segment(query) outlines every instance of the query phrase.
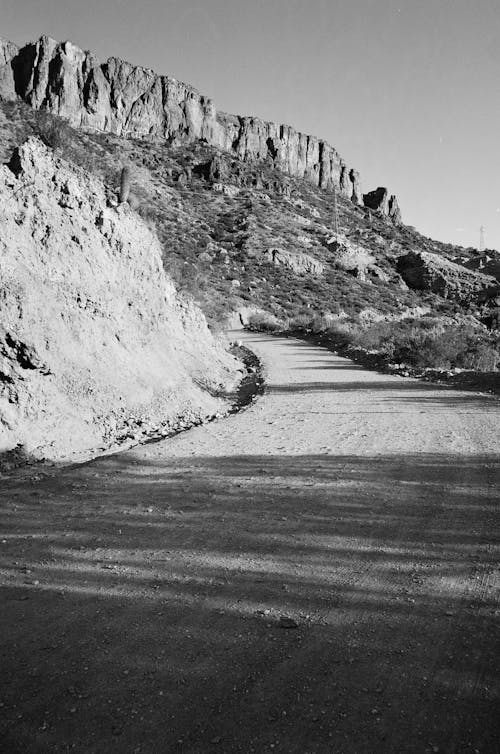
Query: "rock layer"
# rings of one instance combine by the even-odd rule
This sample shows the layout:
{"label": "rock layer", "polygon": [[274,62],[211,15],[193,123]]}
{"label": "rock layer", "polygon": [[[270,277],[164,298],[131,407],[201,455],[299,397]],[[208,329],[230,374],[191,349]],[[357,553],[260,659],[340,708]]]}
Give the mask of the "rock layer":
{"label": "rock layer", "polygon": [[336,188],[346,197],[361,206],[364,202],[358,172],[347,165],[335,149],[324,140],[297,131],[290,126],[264,121],[258,118],[236,116],[217,111],[211,99],[204,96],[191,86],[113,57],[102,63],[91,53],[83,51],[70,42],[59,43],[44,35],[37,41],[20,48],[7,42],[0,42],[0,96],[21,98],[35,109],[43,108],[66,119],[74,126],[107,131],[122,136],[160,138],[175,143],[204,139],[208,143],[245,160],[266,160],[292,176],[303,178],[324,189]]}
{"label": "rock layer", "polygon": [[163,269],[160,243],[139,217],[126,206],[109,200],[100,181],[58,158],[36,139],[31,139],[16,152],[9,166],[0,166],[0,420],[0,452],[22,444],[30,454],[57,457],[108,445],[127,436],[131,440],[146,430],[170,428],[177,420],[196,420],[220,411],[224,404],[213,393],[232,388],[239,374],[237,363],[214,340],[199,309],[180,298]]}

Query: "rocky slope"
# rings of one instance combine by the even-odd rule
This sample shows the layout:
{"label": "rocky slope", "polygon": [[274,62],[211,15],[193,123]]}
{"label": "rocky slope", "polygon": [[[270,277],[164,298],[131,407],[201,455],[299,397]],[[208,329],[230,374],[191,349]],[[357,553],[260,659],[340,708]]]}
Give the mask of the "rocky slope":
{"label": "rocky slope", "polygon": [[[496,304],[495,287],[484,289],[484,269],[470,270],[465,265],[477,266],[480,252],[435,241],[418,233],[414,228],[388,221],[378,212],[354,204],[347,198],[338,196],[338,233],[333,230],[332,195],[307,181],[287,175],[267,162],[247,162],[200,141],[175,146],[156,140],[124,138],[109,134],[73,128],[59,117],[42,110],[34,110],[19,99],[0,102],[0,161],[7,161],[13,149],[35,133],[69,162],[85,167],[113,191],[119,186],[121,165],[129,166],[139,214],[155,226],[162,245],[164,267],[178,286],[192,294],[212,323],[223,323],[227,314],[245,308],[265,310],[280,318],[308,317],[315,312],[362,318],[367,310],[381,318],[405,317],[409,311],[426,310],[434,316],[470,314],[489,324]],[[410,252],[432,253],[445,279],[451,273],[450,284],[435,291],[431,281],[410,289],[397,271],[398,261]],[[499,261],[500,254],[489,249],[487,257]],[[486,290],[486,300],[474,293],[475,288]],[[447,261],[461,262],[449,267]],[[448,296],[453,287],[456,295]]]}
{"label": "rocky slope", "polygon": [[135,213],[108,194],[100,181],[54,155],[39,141],[32,138],[14,153],[9,165],[0,167],[0,452],[21,444],[29,454],[54,458],[100,447],[156,429],[160,434],[179,420],[189,422],[221,411],[222,401],[214,395],[233,388],[239,374],[237,363],[215,342],[200,311],[180,298],[163,269],[158,239]]}
{"label": "rocky slope", "polygon": [[464,304],[474,301],[485,301],[489,299],[496,299],[500,294],[500,287],[497,280],[494,276],[475,271],[464,266],[450,261],[430,252],[412,251],[398,259],[397,268],[403,279],[410,287],[419,290],[429,290],[446,298],[453,298]]}
{"label": "rocky slope", "polygon": [[[67,119],[72,125],[130,137],[145,137],[166,140],[171,144],[192,142],[200,139],[245,161],[266,161],[295,177],[304,178],[323,189],[335,188],[357,205],[363,205],[363,196],[358,172],[347,165],[335,149],[324,140],[298,132],[290,126],[264,121],[258,118],[236,116],[217,111],[213,102],[191,86],[112,57],[102,64],[92,53],[82,50],[70,42],[59,43],[43,35],[39,40],[19,48],[11,43],[0,40],[0,98],[20,97],[33,108],[42,108]],[[396,198],[381,188],[366,195],[370,206],[399,223],[401,217]],[[377,198],[380,191],[385,192],[382,198]]]}

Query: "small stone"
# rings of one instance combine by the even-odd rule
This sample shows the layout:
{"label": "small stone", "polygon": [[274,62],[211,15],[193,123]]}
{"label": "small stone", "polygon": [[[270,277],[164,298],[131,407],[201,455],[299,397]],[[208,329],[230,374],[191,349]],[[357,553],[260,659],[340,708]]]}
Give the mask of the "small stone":
{"label": "small stone", "polygon": [[279,623],[280,624],[278,624],[280,628],[289,629],[295,629],[299,627],[298,623],[293,619],[287,616],[280,616]]}

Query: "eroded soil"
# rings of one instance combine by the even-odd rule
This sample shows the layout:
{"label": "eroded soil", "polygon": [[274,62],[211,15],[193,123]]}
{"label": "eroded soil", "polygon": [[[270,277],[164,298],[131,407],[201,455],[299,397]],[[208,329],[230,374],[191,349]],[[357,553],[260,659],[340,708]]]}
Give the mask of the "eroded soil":
{"label": "eroded soil", "polygon": [[246,334],[243,341],[262,357],[267,371],[268,391],[246,411],[164,441],[74,467],[18,469],[2,479],[0,749],[6,752],[277,752],[301,754],[331,752],[497,752],[499,747],[498,621],[499,617],[497,500],[500,402],[495,397],[463,392],[370,372],[321,348],[298,341]]}

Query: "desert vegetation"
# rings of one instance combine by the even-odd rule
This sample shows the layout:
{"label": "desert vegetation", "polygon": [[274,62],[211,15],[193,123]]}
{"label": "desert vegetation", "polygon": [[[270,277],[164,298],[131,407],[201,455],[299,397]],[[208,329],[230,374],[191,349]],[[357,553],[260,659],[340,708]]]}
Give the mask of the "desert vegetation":
{"label": "desert vegetation", "polygon": [[[377,214],[354,205],[340,196],[338,203],[342,236],[372,257],[378,275],[360,275],[337,264],[328,242],[332,235],[332,196],[308,183],[283,175],[269,164],[248,164],[231,157],[225,166],[224,183],[214,183],[209,177],[220,154],[203,142],[178,146],[146,140],[123,139],[110,134],[77,131],[58,117],[43,111],[34,111],[22,102],[1,102],[0,107],[1,150],[6,161],[12,149],[34,133],[65,159],[102,179],[112,199],[117,200],[123,178],[130,203],[157,234],[162,245],[164,266],[182,292],[201,306],[213,330],[224,328],[228,315],[246,306],[269,313],[253,326],[269,330],[318,331],[342,345],[374,352],[389,363],[405,363],[414,368],[465,369],[492,370],[498,362],[497,310],[486,303],[472,300],[466,305],[425,290],[411,290],[395,271],[397,258],[411,250],[429,251],[448,259],[476,265],[479,252],[431,240],[407,225],[394,225]],[[270,261],[267,249],[280,248],[293,255],[306,253],[323,266],[324,274],[314,275],[296,271]],[[428,314],[411,321],[406,313],[419,310]]]}
{"label": "desert vegetation", "polygon": [[303,315],[289,319],[281,319],[271,314],[263,312],[250,315],[248,326],[258,331],[290,334],[306,337],[318,337],[336,350],[347,352],[354,357],[370,355],[375,356],[381,365],[394,365],[422,370],[428,369],[445,370],[472,370],[482,372],[496,372],[500,366],[500,333],[470,324],[458,323],[434,316],[375,322],[367,325],[361,322],[359,317]]}

